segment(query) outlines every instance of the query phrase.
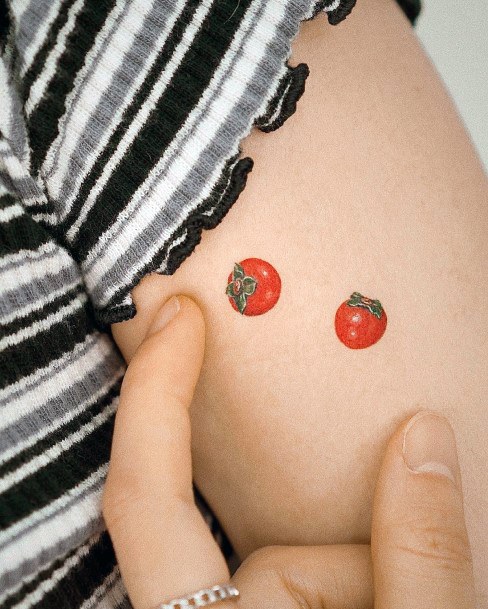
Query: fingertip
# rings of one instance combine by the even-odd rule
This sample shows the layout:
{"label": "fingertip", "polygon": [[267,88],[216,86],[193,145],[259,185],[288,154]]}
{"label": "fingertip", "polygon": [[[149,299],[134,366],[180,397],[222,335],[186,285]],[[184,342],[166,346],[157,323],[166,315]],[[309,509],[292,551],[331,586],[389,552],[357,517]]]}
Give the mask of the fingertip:
{"label": "fingertip", "polygon": [[187,296],[181,295],[174,295],[167,299],[156,312],[150,324],[145,339],[161,331],[178,317],[178,323],[185,323],[194,325],[196,333],[204,331],[204,326],[203,315],[199,307],[196,302]]}
{"label": "fingertip", "polygon": [[[469,542],[464,517],[461,483],[454,432],[447,419],[438,412],[423,410],[402,422],[391,437],[380,471],[374,498],[371,545],[374,568],[375,591],[378,607],[403,607],[405,598],[405,581],[410,582],[411,600],[417,607],[419,599],[431,597],[430,607],[469,607],[473,594],[472,562]],[[444,582],[435,589],[428,582]]]}
{"label": "fingertip", "polygon": [[142,357],[146,359],[151,351],[155,353],[163,349],[173,350],[178,347],[180,351],[184,342],[192,351],[203,352],[205,332],[205,325],[202,311],[196,302],[187,296],[181,295],[173,295],[163,303],[155,313],[147,328],[144,338],[133,356],[136,360]]}
{"label": "fingertip", "polygon": [[454,430],[446,417],[437,411],[427,409],[423,409],[402,421],[390,438],[382,468],[392,466],[392,459],[396,460],[398,466],[403,468],[406,474],[431,474],[447,478],[460,489],[461,483],[460,474]]}
{"label": "fingertip", "polygon": [[439,413],[431,411],[423,411],[412,417],[405,428],[404,433],[402,451],[405,464],[409,472],[413,474],[430,474],[447,478],[459,489],[461,488],[460,474],[456,442],[454,431],[448,420]]}
{"label": "fingertip", "polygon": [[385,470],[389,470],[396,465],[401,468],[403,464],[403,448],[405,432],[410,422],[418,413],[414,413],[414,414],[404,419],[398,424],[389,437],[384,450],[379,474],[378,485],[382,483],[383,474]]}
{"label": "fingertip", "polygon": [[163,330],[178,314],[181,308],[181,300],[177,296],[173,296],[163,303],[163,304],[156,312],[148,328],[144,338],[147,338]]}
{"label": "fingertip", "polygon": [[178,311],[172,310],[181,308],[182,316],[185,320],[185,324],[194,327],[195,336],[200,337],[204,331],[203,315],[197,303],[187,296],[171,294],[164,286],[160,284],[161,276],[151,277],[146,278],[133,292],[133,300],[137,307],[137,314],[130,320],[116,323],[111,326],[112,335],[127,364],[131,363],[142,344],[153,334],[157,333],[167,325]]}
{"label": "fingertip", "polygon": [[[450,498],[453,494],[453,479],[448,467],[440,465],[446,460],[444,443],[442,439],[443,434],[436,431],[436,424],[443,430],[453,432],[446,418],[437,412],[423,408],[402,421],[397,427],[389,439],[380,468],[374,495],[373,516],[373,545],[384,536],[384,531],[390,528],[385,524],[411,518],[412,505],[431,505],[442,498]],[[424,428],[421,423],[430,423]],[[453,478],[457,481],[457,470]]]}
{"label": "fingertip", "polygon": [[184,316],[187,323],[191,324],[194,330],[195,334],[198,338],[203,338],[205,334],[205,325],[203,313],[198,304],[190,297],[183,295],[179,295],[177,296],[180,306],[180,311],[178,314]]}
{"label": "fingertip", "polygon": [[137,348],[129,363],[123,383],[123,398],[134,400],[134,394],[145,395],[152,386],[156,392],[162,390],[163,384],[168,391],[171,387],[179,388],[186,395],[192,393],[198,378],[203,360],[205,343],[205,325],[203,315],[197,303],[187,296],[180,295],[170,297],[156,312],[147,326],[145,337]]}

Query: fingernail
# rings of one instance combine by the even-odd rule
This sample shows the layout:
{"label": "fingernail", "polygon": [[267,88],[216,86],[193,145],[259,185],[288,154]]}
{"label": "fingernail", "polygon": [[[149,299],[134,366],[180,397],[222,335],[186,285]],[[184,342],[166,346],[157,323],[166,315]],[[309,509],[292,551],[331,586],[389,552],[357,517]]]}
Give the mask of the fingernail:
{"label": "fingernail", "polygon": [[147,337],[163,329],[176,315],[180,309],[180,301],[176,296],[172,296],[161,308],[158,312],[153,320],[148,332]]}
{"label": "fingernail", "polygon": [[454,433],[448,421],[439,414],[427,411],[423,411],[416,414],[409,422],[405,428],[403,446],[403,457],[408,468],[415,473],[432,473],[447,477],[457,486],[458,459]]}

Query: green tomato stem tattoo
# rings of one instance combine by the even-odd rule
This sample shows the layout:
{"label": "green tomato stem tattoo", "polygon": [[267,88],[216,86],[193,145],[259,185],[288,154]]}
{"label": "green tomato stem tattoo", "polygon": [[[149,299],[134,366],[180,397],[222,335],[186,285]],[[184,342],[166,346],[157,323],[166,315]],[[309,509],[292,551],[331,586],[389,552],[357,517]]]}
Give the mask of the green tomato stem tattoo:
{"label": "green tomato stem tattoo", "polygon": [[381,319],[383,308],[379,300],[373,300],[363,296],[358,292],[354,292],[351,296],[349,300],[347,301],[347,305],[353,307],[363,307],[369,310],[369,312],[375,316],[376,318]]}
{"label": "green tomato stem tattoo", "polygon": [[246,276],[244,270],[240,264],[235,263],[231,281],[227,286],[226,291],[227,296],[233,299],[239,312],[243,315],[247,305],[247,298],[255,292],[257,285],[257,280],[250,276]]}

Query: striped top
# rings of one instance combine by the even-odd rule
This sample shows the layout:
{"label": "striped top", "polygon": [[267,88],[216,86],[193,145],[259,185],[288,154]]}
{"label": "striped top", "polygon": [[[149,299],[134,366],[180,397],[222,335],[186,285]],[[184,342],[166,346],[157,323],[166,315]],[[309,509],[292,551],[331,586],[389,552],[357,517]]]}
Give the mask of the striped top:
{"label": "striped top", "polygon": [[[290,45],[302,21],[324,10],[332,26],[342,21],[354,6],[354,0],[0,0],[0,609],[36,607],[130,608],[100,512],[101,489],[107,469],[114,417],[124,365],[105,329],[107,324],[131,318],[136,312],[129,293],[146,272],[173,273],[200,240],[201,230],[217,226],[243,189],[253,160],[241,157],[239,144],[255,125],[264,132],[278,128],[294,111],[309,71],[305,64],[289,67]],[[413,24],[420,10],[419,0],[397,0]],[[226,541],[203,501],[199,499],[216,536]]]}

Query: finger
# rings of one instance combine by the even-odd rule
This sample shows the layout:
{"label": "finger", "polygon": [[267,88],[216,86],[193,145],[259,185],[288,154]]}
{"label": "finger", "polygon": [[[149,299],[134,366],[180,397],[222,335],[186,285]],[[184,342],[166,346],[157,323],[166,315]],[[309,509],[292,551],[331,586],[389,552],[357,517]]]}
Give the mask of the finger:
{"label": "finger", "polygon": [[474,588],[470,548],[464,518],[461,479],[453,431],[446,419],[432,412],[420,412],[397,431],[390,442],[381,468],[374,501],[372,539],[375,591],[375,609],[475,609]]}
{"label": "finger", "polygon": [[234,576],[234,581],[241,594],[239,605],[239,609],[302,609],[306,607],[312,609],[324,607],[328,609],[373,609],[373,589],[371,569],[370,545],[339,545],[319,547],[274,547],[264,548],[249,556]]}
{"label": "finger", "polygon": [[147,337],[137,350],[128,368],[123,384],[115,424],[110,465],[103,497],[103,513],[115,550],[124,582],[135,609],[154,607],[165,600],[181,596],[228,580],[229,575],[225,561],[208,528],[193,501],[189,419],[188,410],[199,374],[204,350],[204,324],[201,312],[193,301],[183,296],[169,300],[156,316]]}

